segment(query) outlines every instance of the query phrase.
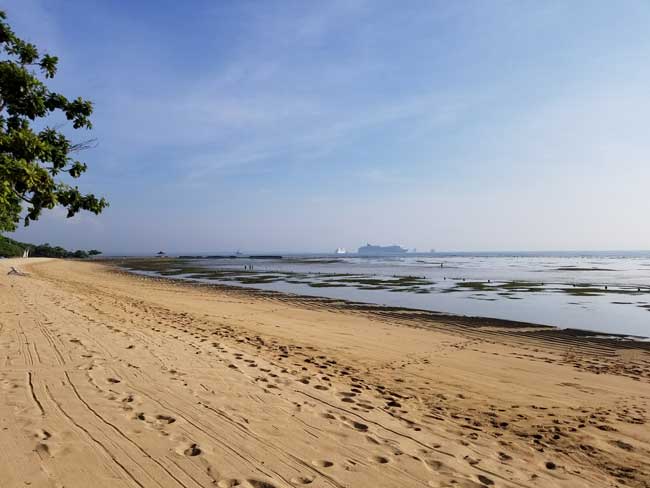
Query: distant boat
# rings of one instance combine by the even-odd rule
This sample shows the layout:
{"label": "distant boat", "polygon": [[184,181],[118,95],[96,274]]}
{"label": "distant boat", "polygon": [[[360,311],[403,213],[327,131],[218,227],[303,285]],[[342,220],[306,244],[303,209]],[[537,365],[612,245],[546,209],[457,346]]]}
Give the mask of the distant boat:
{"label": "distant boat", "polygon": [[335,254],[347,254],[346,248],[340,247],[336,249]]}
{"label": "distant boat", "polygon": [[25,249],[23,253],[23,258],[28,258],[29,256],[29,250],[27,249]]}
{"label": "distant boat", "polygon": [[404,254],[408,252],[408,250],[397,245],[387,246],[382,246],[368,244],[358,249],[358,254],[363,255],[399,255]]}

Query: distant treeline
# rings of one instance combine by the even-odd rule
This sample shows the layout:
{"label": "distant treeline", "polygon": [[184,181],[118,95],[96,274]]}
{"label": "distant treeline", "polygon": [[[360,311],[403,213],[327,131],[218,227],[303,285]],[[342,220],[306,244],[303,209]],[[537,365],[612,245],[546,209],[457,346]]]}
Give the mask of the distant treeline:
{"label": "distant treeline", "polygon": [[58,246],[52,246],[48,243],[37,245],[19,242],[4,236],[0,235],[0,257],[17,257],[22,256],[24,251],[28,249],[30,257],[76,258],[87,258],[91,256],[97,256],[102,252],[94,249],[88,251],[82,250],[70,251]]}

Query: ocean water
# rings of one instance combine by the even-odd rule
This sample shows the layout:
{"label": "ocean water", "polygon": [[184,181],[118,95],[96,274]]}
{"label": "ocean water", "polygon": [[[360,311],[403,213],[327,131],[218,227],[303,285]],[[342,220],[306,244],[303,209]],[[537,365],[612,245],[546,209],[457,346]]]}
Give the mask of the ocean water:
{"label": "ocean water", "polygon": [[354,255],[284,255],[282,259],[251,259],[242,257],[222,259],[192,259],[185,264],[205,270],[205,274],[198,273],[180,274],[174,277],[300,294],[474,316],[480,316],[522,321],[540,324],[644,337],[650,336],[650,252],[630,252],[572,253],[551,252],[547,253],[500,253],[408,254],[400,256],[363,257]]}

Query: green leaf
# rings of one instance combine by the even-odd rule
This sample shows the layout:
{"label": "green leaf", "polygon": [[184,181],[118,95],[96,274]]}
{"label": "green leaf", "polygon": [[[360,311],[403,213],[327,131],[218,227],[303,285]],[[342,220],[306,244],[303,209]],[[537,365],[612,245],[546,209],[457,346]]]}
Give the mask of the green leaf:
{"label": "green leaf", "polygon": [[[6,21],[6,14],[0,10],[0,49],[5,55],[0,63],[0,231],[14,231],[24,214],[24,226],[38,219],[43,210],[53,208],[58,205],[65,207],[69,218],[81,211],[88,211],[98,214],[109,205],[107,201],[92,194],[83,194],[77,187],[73,188],[55,178],[63,171],[76,180],[87,170],[87,164],[69,157],[71,152],[84,148],[86,144],[72,144],[64,134],[48,126],[37,133],[32,129],[32,123],[40,119],[45,120],[55,112],[63,113],[74,129],[91,129],[92,103],[79,97],[71,101],[62,94],[50,91],[32,67],[37,66],[44,79],[52,79],[57,73],[58,57],[47,54],[40,56],[36,46],[18,38]],[[39,127],[45,125],[39,121]]]}

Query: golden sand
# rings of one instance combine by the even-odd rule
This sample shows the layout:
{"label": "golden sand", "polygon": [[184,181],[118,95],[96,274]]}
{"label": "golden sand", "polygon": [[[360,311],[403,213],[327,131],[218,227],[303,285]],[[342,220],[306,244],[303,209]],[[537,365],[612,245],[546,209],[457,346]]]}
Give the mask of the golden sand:
{"label": "golden sand", "polygon": [[[575,487],[650,486],[650,355],[647,344],[620,343],[528,326],[516,327],[495,321],[431,316],[425,313],[359,307],[328,301],[186,285],[126,275],[101,264],[63,260],[0,260],[0,487],[290,487]],[[10,265],[31,273],[27,276],[7,276]]]}

